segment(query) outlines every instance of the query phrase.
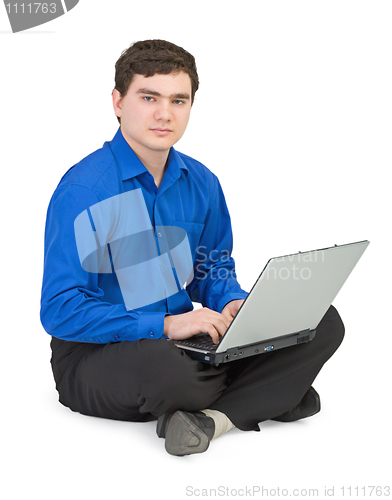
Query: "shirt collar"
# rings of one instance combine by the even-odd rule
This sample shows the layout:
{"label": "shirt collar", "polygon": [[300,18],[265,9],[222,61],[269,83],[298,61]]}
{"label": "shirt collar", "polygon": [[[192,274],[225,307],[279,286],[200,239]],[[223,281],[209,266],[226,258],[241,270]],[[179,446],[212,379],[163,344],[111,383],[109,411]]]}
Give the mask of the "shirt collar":
{"label": "shirt collar", "polygon": [[[119,128],[113,139],[109,144],[111,150],[116,160],[121,172],[122,179],[123,181],[137,176],[138,175],[148,172],[148,171],[124,138],[120,128]],[[167,168],[164,176],[169,176],[176,180],[181,176],[181,170],[187,175],[188,173],[188,169],[180,156],[173,147],[169,151]]]}

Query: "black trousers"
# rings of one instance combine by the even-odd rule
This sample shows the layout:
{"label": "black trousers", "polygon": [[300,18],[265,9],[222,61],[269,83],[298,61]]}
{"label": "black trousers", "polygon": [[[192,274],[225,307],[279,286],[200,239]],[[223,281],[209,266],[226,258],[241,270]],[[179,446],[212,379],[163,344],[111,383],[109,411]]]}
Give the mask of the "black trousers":
{"label": "black trousers", "polygon": [[103,344],[75,343],[52,338],[52,367],[60,402],[74,411],[87,415],[126,421],[148,421],[157,419],[161,414],[178,410],[195,411],[208,408],[218,410],[226,414],[237,428],[244,430],[258,430],[258,423],[280,415],[296,406],[310,387],[322,367],[341,344],[344,334],[344,326],[336,309],[331,306],[318,326],[315,338],[310,342],[239,360],[217,367],[206,365],[192,359],[166,339],[155,340],[143,339],[138,341]]}

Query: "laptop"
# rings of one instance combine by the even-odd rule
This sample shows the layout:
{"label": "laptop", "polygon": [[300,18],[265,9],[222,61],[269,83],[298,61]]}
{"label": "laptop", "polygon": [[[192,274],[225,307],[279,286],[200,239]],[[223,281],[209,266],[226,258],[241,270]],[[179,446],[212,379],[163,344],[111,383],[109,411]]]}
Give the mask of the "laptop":
{"label": "laptop", "polygon": [[185,340],[172,341],[194,359],[217,366],[224,363],[311,341],[314,337],[319,323],[369,244],[368,240],[348,244],[272,258],[267,263],[219,344],[214,344],[209,334],[200,334]]}

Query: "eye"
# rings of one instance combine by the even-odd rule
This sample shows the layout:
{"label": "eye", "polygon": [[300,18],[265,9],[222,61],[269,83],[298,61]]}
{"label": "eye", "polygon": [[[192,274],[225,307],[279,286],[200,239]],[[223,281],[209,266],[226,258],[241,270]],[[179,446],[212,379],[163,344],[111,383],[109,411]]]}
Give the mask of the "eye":
{"label": "eye", "polygon": [[150,96],[144,96],[143,98],[145,101],[150,102],[154,101],[154,98]]}
{"label": "eye", "polygon": [[179,105],[184,104],[184,101],[182,100],[174,100],[173,103],[176,104],[181,104]]}

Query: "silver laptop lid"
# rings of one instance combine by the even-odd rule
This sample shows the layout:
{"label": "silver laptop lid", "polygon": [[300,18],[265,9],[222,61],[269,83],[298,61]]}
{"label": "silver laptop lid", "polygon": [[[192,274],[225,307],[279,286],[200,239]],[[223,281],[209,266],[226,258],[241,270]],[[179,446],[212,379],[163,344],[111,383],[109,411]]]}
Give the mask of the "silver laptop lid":
{"label": "silver laptop lid", "polygon": [[223,352],[232,347],[242,346],[309,329],[315,329],[369,244],[369,240],[354,243],[279,257],[270,259],[222,340],[216,352]]}

